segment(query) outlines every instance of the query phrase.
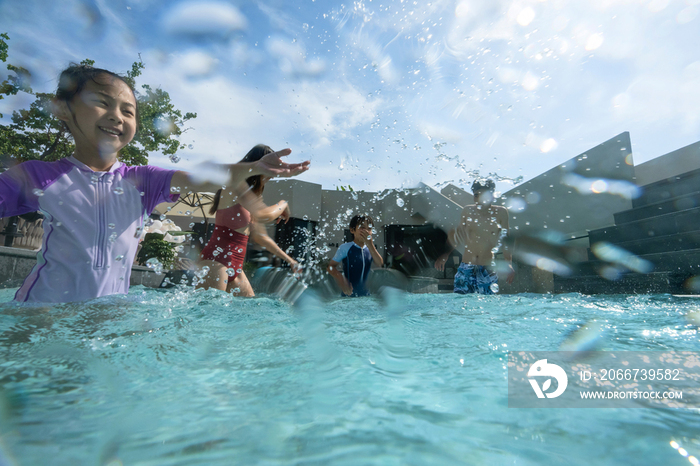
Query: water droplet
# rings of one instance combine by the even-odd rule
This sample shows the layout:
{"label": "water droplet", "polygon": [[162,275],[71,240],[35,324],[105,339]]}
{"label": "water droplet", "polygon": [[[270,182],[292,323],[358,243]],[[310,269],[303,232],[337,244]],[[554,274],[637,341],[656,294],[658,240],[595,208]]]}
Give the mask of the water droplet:
{"label": "water droplet", "polygon": [[304,215],[303,218],[304,221],[307,221],[308,219],[308,215]]}
{"label": "water droplet", "polygon": [[192,221],[189,225],[189,227],[190,229],[194,227],[195,225],[194,221],[193,223]]}
{"label": "water droplet", "polygon": [[114,243],[116,240],[118,236],[116,232],[113,232],[109,237],[109,241],[112,243]]}
{"label": "water droplet", "polygon": [[169,157],[170,161],[175,164],[179,162],[181,160],[179,156],[175,154],[171,154]]}
{"label": "water droplet", "polygon": [[113,223],[109,223],[108,226],[109,229],[113,229],[115,228],[115,224]]}
{"label": "water droplet", "polygon": [[159,260],[158,259],[154,257],[155,258],[151,258],[146,261],[146,266],[151,269],[153,269],[156,274],[161,274],[163,271],[163,266]]}
{"label": "water droplet", "polygon": [[44,195],[44,191],[38,188],[36,188],[32,190],[33,194],[39,197],[43,196]]}
{"label": "water droplet", "polygon": [[191,151],[194,147],[193,144],[189,144],[188,147]]}
{"label": "water droplet", "polygon": [[93,174],[91,177],[91,182],[92,184],[96,184],[99,180],[99,176],[97,174]]}
{"label": "water droplet", "polygon": [[115,257],[115,260],[118,261],[122,261],[124,257],[123,255],[119,255]]}
{"label": "water droplet", "polygon": [[397,206],[399,207],[403,207],[404,205],[405,204],[403,199],[399,197],[398,197],[396,201]]}
{"label": "water droplet", "polygon": [[146,263],[148,268],[153,268],[158,264],[160,264],[160,261],[156,258],[149,258]]}
{"label": "water droplet", "polygon": [[114,193],[117,195],[122,195],[124,191],[122,187],[117,187],[114,189]]}
{"label": "water droplet", "polygon": [[161,222],[162,221],[166,219],[166,215],[164,214],[163,213],[160,217]]}
{"label": "water droplet", "polygon": [[236,272],[235,271],[233,268],[228,268],[226,271],[227,275],[230,277],[234,276]]}

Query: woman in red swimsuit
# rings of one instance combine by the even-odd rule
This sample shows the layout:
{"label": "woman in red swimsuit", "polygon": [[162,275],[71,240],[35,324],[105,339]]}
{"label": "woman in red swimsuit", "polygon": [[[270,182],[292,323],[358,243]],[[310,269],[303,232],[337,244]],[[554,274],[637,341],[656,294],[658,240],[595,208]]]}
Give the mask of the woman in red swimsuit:
{"label": "woman in red swimsuit", "polygon": [[[250,297],[254,296],[253,290],[243,270],[243,264],[249,238],[289,264],[295,273],[300,265],[285,253],[267,234],[263,224],[283,220],[288,221],[290,214],[287,202],[283,200],[274,205],[256,210],[254,218],[238,201],[231,193],[226,193],[219,189],[216,194],[209,214],[215,214],[215,227],[210,240],[203,249],[199,266],[209,266],[209,271],[203,282],[197,287],[206,289],[213,288],[229,292],[234,289],[234,296]],[[254,176],[246,179],[250,189],[250,193],[254,198],[252,202],[262,203],[262,193],[268,177]],[[253,162],[274,151],[268,146],[260,144],[251,149],[241,162]],[[232,206],[224,209],[218,209],[220,203]],[[252,203],[247,198],[246,203]]]}

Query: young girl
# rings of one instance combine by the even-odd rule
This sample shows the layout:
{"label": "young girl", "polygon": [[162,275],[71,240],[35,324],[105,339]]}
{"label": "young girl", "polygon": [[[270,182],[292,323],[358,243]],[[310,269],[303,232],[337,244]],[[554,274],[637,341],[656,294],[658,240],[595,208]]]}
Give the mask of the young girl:
{"label": "young girl", "polygon": [[[176,200],[179,192],[216,190],[222,186],[196,180],[188,173],[149,166],[128,167],[117,160],[119,151],[132,140],[137,130],[138,108],[134,92],[122,77],[109,71],[82,65],[72,65],[61,73],[54,103],[56,116],[66,124],[75,142],[75,151],[72,156],[55,162],[28,161],[12,168],[0,175],[0,218],[39,210],[45,215],[42,247],[37,256],[37,263],[15,295],[15,300],[23,302],[61,302],[80,301],[111,294],[128,292],[131,269],[144,220],[160,202]],[[286,150],[267,155],[256,162],[222,166],[218,169],[228,173],[227,189],[238,192],[244,179],[250,175],[279,176],[294,176],[308,169],[308,162],[297,164],[281,163],[280,156],[288,155],[292,151]],[[242,203],[251,196],[241,195]]]}
{"label": "young girl", "polygon": [[[254,297],[254,292],[242,268],[249,238],[290,264],[295,273],[298,269],[298,263],[284,252],[267,234],[263,224],[282,219],[289,221],[289,211],[287,202],[283,200],[273,206],[259,209],[251,215],[230,193],[222,194],[223,190],[219,189],[216,194],[209,214],[215,214],[215,228],[209,241],[202,252],[200,266],[208,266],[210,270],[201,287],[206,289],[211,288],[228,291],[237,289],[235,296]],[[258,174],[245,179],[252,193],[261,200],[265,184],[269,178]],[[274,152],[269,146],[260,144],[251,149],[241,162],[254,162]],[[233,206],[223,209],[218,208],[221,201]]]}

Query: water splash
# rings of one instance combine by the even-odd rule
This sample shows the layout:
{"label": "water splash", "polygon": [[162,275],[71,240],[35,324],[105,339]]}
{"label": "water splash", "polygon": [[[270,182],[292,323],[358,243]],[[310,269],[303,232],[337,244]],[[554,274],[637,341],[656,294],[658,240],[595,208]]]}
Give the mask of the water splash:
{"label": "water splash", "polygon": [[654,265],[646,259],[641,258],[630,252],[620,247],[607,242],[598,242],[591,245],[591,251],[601,260],[622,266],[634,272],[648,274],[654,269]]}
{"label": "water splash", "polygon": [[635,199],[641,196],[642,192],[641,188],[634,184],[625,180],[621,180],[598,178],[588,178],[572,173],[562,176],[562,183],[575,189],[580,193],[585,195],[606,193],[619,196],[625,199]]}

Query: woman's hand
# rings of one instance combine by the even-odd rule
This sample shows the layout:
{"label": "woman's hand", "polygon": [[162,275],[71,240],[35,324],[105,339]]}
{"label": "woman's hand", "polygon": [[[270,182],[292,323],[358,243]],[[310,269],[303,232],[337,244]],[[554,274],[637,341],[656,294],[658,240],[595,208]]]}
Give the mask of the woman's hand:
{"label": "woman's hand", "polygon": [[307,161],[291,164],[282,162],[281,157],[291,154],[291,149],[283,149],[283,150],[267,154],[255,163],[256,174],[258,174],[272,178],[275,177],[290,177],[295,176],[307,170],[311,162]]}
{"label": "woman's hand", "polygon": [[289,263],[293,273],[295,274],[300,272],[302,268],[300,264],[296,261],[292,259]]}

